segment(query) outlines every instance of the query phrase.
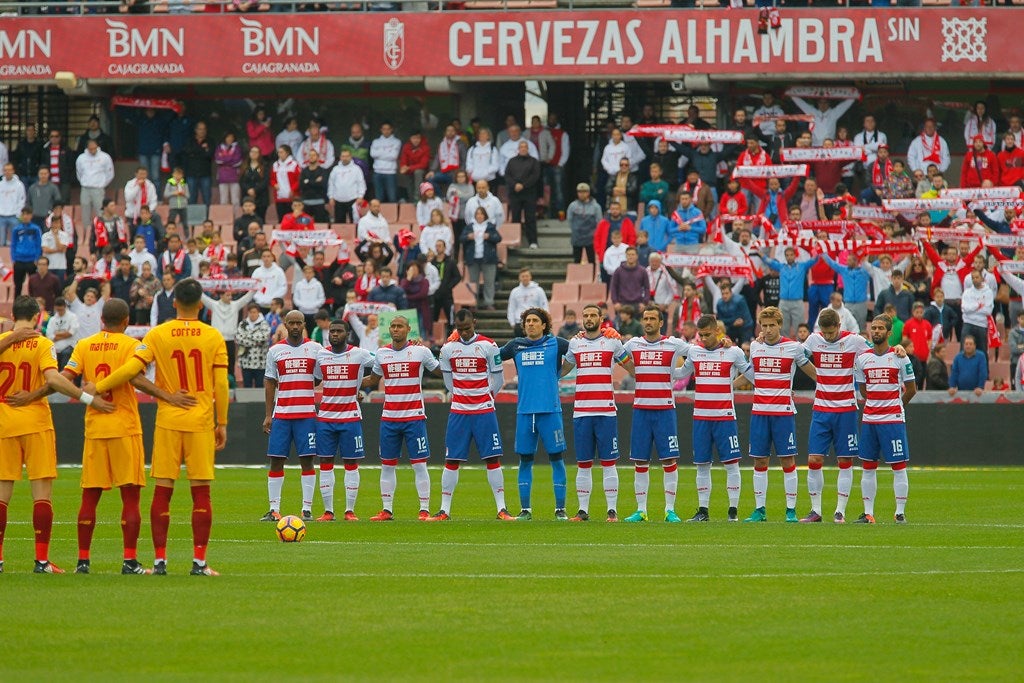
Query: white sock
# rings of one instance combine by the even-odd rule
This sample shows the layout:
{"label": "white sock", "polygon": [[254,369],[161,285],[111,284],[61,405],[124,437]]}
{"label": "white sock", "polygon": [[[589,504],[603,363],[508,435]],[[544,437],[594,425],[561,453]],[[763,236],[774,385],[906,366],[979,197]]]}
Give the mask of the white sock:
{"label": "white sock", "polygon": [[354,512],[360,485],[360,472],[358,468],[350,469],[346,468],[344,476],[346,499],[346,512],[350,511]]}
{"label": "white sock", "polygon": [[[487,469],[487,478],[492,490],[497,510],[500,511],[506,508],[504,482],[503,469],[500,466]],[[456,470],[456,479],[458,474]]]}
{"label": "white sock", "polygon": [[675,504],[676,494],[678,486],[678,471],[677,466],[673,465],[670,472],[667,468],[664,472],[665,512],[674,510]]}
{"label": "white sock", "polygon": [[450,515],[452,497],[459,478],[459,469],[451,469],[446,466],[442,471],[441,484],[441,502],[440,511]]}
{"label": "white sock", "polygon": [[908,474],[906,469],[893,470],[893,487],[895,495],[896,514],[904,514],[909,490]]}
{"label": "white sock", "polygon": [[643,471],[635,470],[634,490],[636,496],[638,512],[647,513],[647,504],[649,485],[649,470],[645,467]]}
{"label": "white sock", "polygon": [[767,467],[763,470],[754,469],[753,476],[753,485],[755,500],[755,508],[761,508],[765,507],[766,496],[768,485],[768,474]]}
{"label": "white sock", "polygon": [[616,465],[613,463],[602,467],[603,477],[603,486],[606,499],[606,503],[609,510],[617,510],[617,503],[619,483],[619,479]]}
{"label": "white sock", "polygon": [[846,510],[853,484],[853,466],[839,469],[837,480],[837,504],[836,511],[845,516]]}
{"label": "white sock", "polygon": [[696,479],[696,485],[698,500],[698,506],[705,509],[709,507],[712,484],[711,475],[711,463],[705,463],[703,464],[697,464]]}
{"label": "white sock", "polygon": [[272,476],[268,476],[268,490],[269,506],[272,511],[280,512],[282,491],[284,482],[284,476],[276,477]]}
{"label": "white sock", "polygon": [[382,503],[382,509],[394,512],[393,501],[397,483],[396,467],[393,465],[382,464],[380,479],[380,484]]}
{"label": "white sock", "polygon": [[784,486],[786,501],[786,505],[787,509],[796,509],[798,490],[798,475],[794,464],[792,471],[784,472]]}
{"label": "white sock", "polygon": [[864,512],[869,515],[873,516],[874,512],[874,502],[877,490],[877,469],[862,469],[861,488],[864,507]]}
{"label": "white sock", "polygon": [[589,512],[589,505],[593,482],[592,471],[592,467],[588,466],[586,467],[578,466],[576,478],[576,490],[578,499],[579,509],[585,512]]}
{"label": "white sock", "polygon": [[810,501],[811,511],[821,514],[821,498],[824,482],[823,470],[819,467],[814,469],[809,468],[807,474],[807,488]]}
{"label": "white sock", "polygon": [[729,503],[729,507],[733,508],[737,508],[739,503],[741,488],[741,476],[738,462],[734,462],[725,464],[727,489]]}
{"label": "white sock", "polygon": [[336,478],[334,469],[321,469],[320,474],[319,487],[325,510],[333,512],[334,508],[334,491]]}
{"label": "white sock", "polygon": [[317,485],[317,478],[315,470],[310,470],[308,474],[304,472],[301,476],[302,502],[302,511],[311,511]]}
{"label": "white sock", "polygon": [[415,484],[419,500],[419,510],[429,510],[430,504],[430,478],[426,461],[414,463],[412,466],[414,472]]}

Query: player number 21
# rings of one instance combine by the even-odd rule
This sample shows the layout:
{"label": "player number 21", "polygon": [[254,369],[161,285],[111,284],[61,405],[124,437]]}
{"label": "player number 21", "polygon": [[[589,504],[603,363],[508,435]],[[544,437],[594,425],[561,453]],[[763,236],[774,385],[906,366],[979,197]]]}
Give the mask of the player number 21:
{"label": "player number 21", "polygon": [[[171,356],[177,367],[179,383],[180,388],[187,391],[191,389],[188,377],[186,355],[182,349],[172,351]],[[187,353],[187,358],[192,361],[194,372],[196,379],[194,390],[199,392],[204,391],[203,366],[203,361],[201,349],[192,349]]]}

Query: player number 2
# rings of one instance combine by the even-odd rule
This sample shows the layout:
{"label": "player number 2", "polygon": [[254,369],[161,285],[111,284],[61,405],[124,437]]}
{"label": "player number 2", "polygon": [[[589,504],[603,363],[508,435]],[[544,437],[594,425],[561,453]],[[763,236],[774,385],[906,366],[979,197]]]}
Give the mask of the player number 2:
{"label": "player number 2", "polygon": [[903,445],[902,440],[898,439],[891,440],[891,445],[893,453],[897,453],[899,454],[903,453]]}
{"label": "player number 2", "polygon": [[[171,352],[171,357],[174,361],[177,367],[179,383],[180,388],[187,391],[191,389],[188,377],[186,358],[186,354],[183,350],[178,349]],[[203,361],[201,349],[191,349],[187,355],[192,362],[196,379],[194,390],[199,392],[204,391],[203,366]]]}

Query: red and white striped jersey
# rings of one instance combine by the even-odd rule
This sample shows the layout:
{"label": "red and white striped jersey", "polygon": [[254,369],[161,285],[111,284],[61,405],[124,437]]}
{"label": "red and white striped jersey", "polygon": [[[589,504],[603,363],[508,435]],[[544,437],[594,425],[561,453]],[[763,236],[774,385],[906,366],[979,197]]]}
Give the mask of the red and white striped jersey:
{"label": "red and white striped jersey", "polygon": [[751,343],[750,355],[751,367],[747,374],[754,384],[754,398],[752,414],[761,415],[795,415],[796,409],[793,401],[792,384],[793,376],[797,367],[808,363],[803,347],[799,342],[783,337],[773,345],[756,341]]}
{"label": "red and white striped jersey", "polygon": [[450,374],[452,388],[451,413],[474,414],[494,411],[494,402],[490,386],[491,373],[502,373],[502,362],[497,345],[489,338],[477,334],[470,342],[460,340],[446,343],[441,350],[439,363],[443,373]]}
{"label": "red and white striped jersey", "polygon": [[673,391],[673,372],[679,360],[686,356],[692,347],[689,343],[674,337],[664,337],[652,342],[641,336],[631,338],[624,346],[625,350],[631,354],[634,364],[636,385],[633,405],[634,409],[660,410],[674,408],[675,402]]}
{"label": "red and white striped jersey", "polygon": [[307,339],[295,348],[284,340],[270,347],[268,351],[265,377],[277,381],[278,385],[275,399],[274,418],[287,419],[316,418],[314,394],[314,373],[317,355],[324,348],[319,344]]}
{"label": "red and white striped jersey", "polygon": [[315,378],[322,380],[322,396],[317,419],[326,422],[349,422],[361,420],[362,416],[358,398],[358,393],[365,371],[372,367],[374,362],[374,354],[362,348],[349,345],[345,351],[336,354],[329,346],[321,349],[316,357]]}
{"label": "red and white striped jersey", "polygon": [[746,371],[750,364],[741,349],[735,346],[727,348],[720,345],[716,349],[709,350],[697,345],[692,345],[680,374],[685,377],[694,376],[695,382],[693,419],[723,421],[736,419],[733,396],[733,379]]}
{"label": "red and white striped jersey", "polygon": [[583,337],[574,337],[569,340],[568,350],[564,357],[565,361],[577,367],[574,406],[574,416],[616,416],[616,410],[613,391],[612,374],[614,364],[624,362],[629,356],[619,340],[599,336],[596,340]]}
{"label": "red and white striped jersey", "polygon": [[407,343],[402,349],[396,350],[390,345],[380,348],[377,352],[372,372],[381,377],[385,396],[382,415],[383,421],[407,421],[425,419],[422,386],[422,377],[424,370],[431,371],[437,368],[439,364],[427,347]]}
{"label": "red and white striped jersey", "polygon": [[864,385],[866,392],[866,399],[863,412],[863,423],[902,423],[906,421],[901,397],[905,382],[916,380],[909,358],[900,359],[890,348],[884,355],[877,355],[872,348],[856,356],[854,373],[856,381]]}
{"label": "red and white striped jersey", "polygon": [[849,412],[858,410],[853,378],[855,357],[871,346],[862,336],[842,331],[839,338],[834,342],[829,342],[819,333],[812,333],[802,345],[817,370],[817,380],[813,410],[825,412]]}

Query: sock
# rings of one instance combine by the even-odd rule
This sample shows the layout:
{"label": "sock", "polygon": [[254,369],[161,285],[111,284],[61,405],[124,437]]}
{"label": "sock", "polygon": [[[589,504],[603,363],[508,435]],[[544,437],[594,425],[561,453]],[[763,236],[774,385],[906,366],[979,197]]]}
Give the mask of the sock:
{"label": "sock", "polygon": [[[487,460],[487,479],[491,487],[498,512],[506,508],[503,472],[500,462],[496,459]],[[455,473],[457,482],[458,473],[457,470]]]}
{"label": "sock", "polygon": [[520,454],[520,460],[518,474],[518,483],[521,508],[527,511],[531,506],[531,496],[533,476],[533,470],[534,456]]}
{"label": "sock", "polygon": [[[440,511],[450,515],[452,497],[459,478],[459,462],[447,461],[442,472],[441,485],[441,502]],[[490,470],[488,470],[488,478],[490,482]],[[497,500],[497,491],[494,496]]]}
{"label": "sock", "polygon": [[430,478],[426,461],[418,461],[412,463],[415,480],[415,484],[419,500],[419,510],[429,510],[430,504]]}
{"label": "sock", "polygon": [[3,558],[3,543],[6,530],[8,513],[8,507],[7,503],[0,502],[0,562]]}
{"label": "sock", "polygon": [[795,509],[797,504],[798,486],[798,476],[795,464],[788,468],[783,468],[784,476],[784,486],[787,509]]}
{"label": "sock", "polygon": [[122,503],[122,515],[121,520],[124,554],[124,560],[137,560],[137,544],[141,526],[141,512],[140,508],[141,486],[127,485],[120,488]]}
{"label": "sock", "polygon": [[761,508],[765,507],[766,496],[768,484],[768,466],[762,467],[755,466],[753,477],[753,485],[755,500],[755,508]]}
{"label": "sock", "polygon": [[549,455],[552,471],[553,487],[556,509],[564,509],[566,504],[567,478],[566,466],[561,453],[554,455]]}
{"label": "sock", "polygon": [[904,514],[909,490],[908,474],[906,468],[906,463],[898,463],[893,466],[893,486],[895,497],[895,514]]}
{"label": "sock", "polygon": [[609,510],[617,510],[617,499],[618,495],[619,479],[615,460],[602,461],[603,485],[607,506]]}
{"label": "sock", "polygon": [[334,463],[329,461],[321,461],[320,466],[320,471],[319,488],[325,511],[330,512],[334,512],[334,498],[335,480]]}
{"label": "sock", "polygon": [[638,512],[647,513],[647,505],[649,485],[649,470],[648,466],[635,466],[635,472],[634,489],[636,497]]}
{"label": "sock", "polygon": [[664,466],[663,471],[664,477],[665,511],[667,512],[674,509],[677,489],[678,485],[678,471],[677,464],[673,464]]}
{"label": "sock", "polygon": [[837,504],[836,511],[845,516],[847,505],[852,488],[853,480],[853,466],[851,461],[845,460],[839,460],[839,471],[837,479]]}
{"label": "sock", "polygon": [[382,466],[380,478],[380,484],[383,510],[393,511],[393,501],[397,483],[397,476],[396,472],[397,460],[382,460]]}
{"label": "sock", "polygon": [[302,507],[302,511],[311,511],[317,484],[316,469],[301,470]]}
{"label": "sock", "polygon": [[268,472],[268,490],[269,506],[271,511],[280,512],[282,491],[284,482],[285,473],[283,470],[278,472],[272,471]]}
{"label": "sock", "polygon": [[577,462],[576,489],[579,505],[579,509],[585,512],[589,512],[589,505],[592,486],[592,462]]}
{"label": "sock", "polygon": [[103,492],[102,488],[84,488],[82,492],[82,500],[77,522],[78,546],[78,560],[90,560],[90,547],[95,527],[97,506]]}
{"label": "sock", "polygon": [[191,491],[193,503],[192,518],[192,523],[194,550],[194,561],[205,566],[207,545],[209,541],[212,524],[212,506],[210,494],[210,484],[198,486],[192,486]]}
{"label": "sock", "polygon": [[696,486],[698,498],[698,507],[707,509],[709,506],[712,483],[711,476],[711,463],[696,464]]}
{"label": "sock", "polygon": [[726,474],[726,479],[729,507],[734,508],[738,508],[741,490],[741,475],[738,461],[725,464]]}
{"label": "sock", "polygon": [[824,482],[824,478],[822,470],[822,465],[818,463],[808,463],[807,482],[807,488],[810,501],[811,511],[821,514],[821,498]]}
{"label": "sock", "polygon": [[43,562],[48,561],[48,554],[53,522],[53,512],[52,503],[48,500],[36,500],[33,506],[33,526],[35,534],[35,560]]}
{"label": "sock", "polygon": [[154,489],[154,496],[150,510],[151,527],[156,561],[166,561],[166,548],[170,517],[169,507],[174,488],[157,485]]}
{"label": "sock", "polygon": [[864,506],[864,512],[868,515],[873,516],[874,512],[873,506],[877,490],[877,481],[876,477],[877,471],[877,463],[868,461],[862,464],[862,473],[861,484],[862,498]]}
{"label": "sock", "polygon": [[345,470],[344,479],[346,502],[346,512],[354,511],[357,499],[360,482],[360,474],[357,462],[347,462],[343,465]]}

